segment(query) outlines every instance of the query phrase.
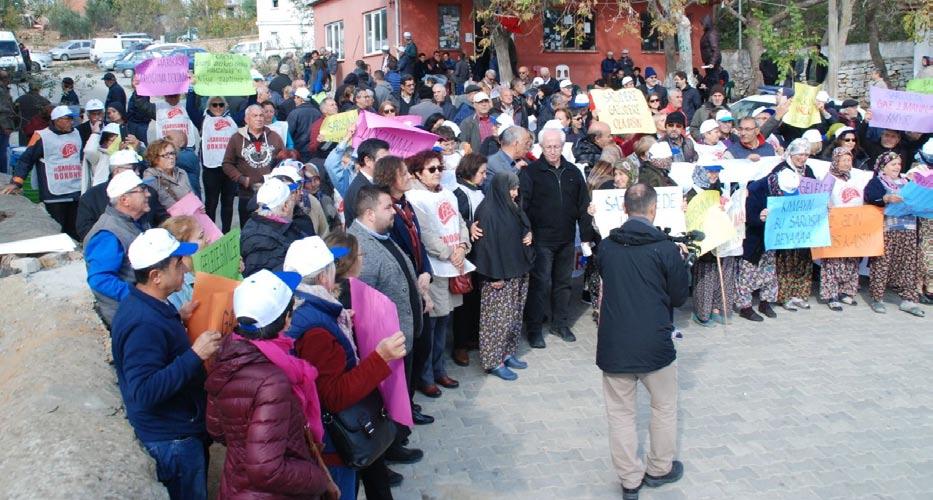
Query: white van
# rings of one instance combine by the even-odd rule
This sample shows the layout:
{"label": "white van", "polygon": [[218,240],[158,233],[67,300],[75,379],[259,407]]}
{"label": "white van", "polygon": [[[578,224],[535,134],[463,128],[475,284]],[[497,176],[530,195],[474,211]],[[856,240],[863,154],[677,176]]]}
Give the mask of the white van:
{"label": "white van", "polygon": [[261,60],[262,56],[262,43],[258,40],[246,40],[238,43],[231,48],[229,52],[235,54],[244,55],[255,61]]}
{"label": "white van", "polygon": [[25,66],[22,55],[19,48],[19,43],[12,31],[0,31],[0,69],[6,70],[10,75],[14,81],[22,81],[25,77]]}
{"label": "white van", "polygon": [[104,58],[111,58],[119,54],[129,47],[138,43],[152,44],[152,38],[130,37],[112,38],[95,38],[93,46],[90,52],[90,59],[95,63]]}

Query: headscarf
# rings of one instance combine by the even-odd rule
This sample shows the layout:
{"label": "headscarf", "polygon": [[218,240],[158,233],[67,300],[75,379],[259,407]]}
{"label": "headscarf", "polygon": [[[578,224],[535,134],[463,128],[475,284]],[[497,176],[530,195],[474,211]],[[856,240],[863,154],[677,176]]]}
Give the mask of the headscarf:
{"label": "headscarf", "polygon": [[698,190],[704,190],[709,189],[710,185],[709,177],[708,177],[706,169],[702,166],[696,165],[693,172],[692,179],[693,184]]}
{"label": "headscarf", "polygon": [[477,209],[475,215],[487,236],[479,239],[474,243],[472,260],[480,274],[494,280],[512,279],[521,276],[529,272],[534,262],[534,251],[532,247],[523,245],[522,239],[530,230],[530,222],[516,202],[512,200],[509,191],[519,185],[518,177],[512,172],[497,173],[493,178],[489,191]]}
{"label": "headscarf", "polygon": [[876,160],[874,169],[876,175],[889,193],[896,193],[907,182],[899,177],[894,180],[890,180],[882,173],[885,166],[896,159],[900,158],[899,154],[893,151],[889,151],[881,154]]}
{"label": "headscarf", "polygon": [[838,168],[838,162],[840,157],[844,155],[849,155],[854,161],[854,155],[848,148],[842,147],[837,147],[832,150],[831,164],[829,170],[830,174],[844,181],[849,181],[851,171],[843,171]]}
{"label": "headscarf", "polygon": [[799,138],[792,141],[786,148],[784,158],[786,163],[795,169],[802,177],[805,173],[806,165],[802,167],[798,167],[792,163],[791,158],[792,156],[802,154],[810,154],[810,143],[807,139]]}

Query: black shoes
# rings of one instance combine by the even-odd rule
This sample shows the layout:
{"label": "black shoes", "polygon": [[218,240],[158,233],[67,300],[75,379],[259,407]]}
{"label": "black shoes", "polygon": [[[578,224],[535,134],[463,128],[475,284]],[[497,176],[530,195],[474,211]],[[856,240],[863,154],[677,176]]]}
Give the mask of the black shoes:
{"label": "black shoes", "polygon": [[757,322],[761,322],[765,319],[755,312],[752,307],[742,308],[739,312],[739,316],[750,321]]}
{"label": "black shoes", "polygon": [[400,474],[387,468],[387,482],[390,487],[396,487],[400,485],[404,479],[403,475]]}
{"label": "black shoes", "polygon": [[662,485],[675,482],[682,478],[684,470],[682,462],[675,460],[672,463],[672,467],[670,472],[662,476],[653,476],[645,474],[642,484],[645,486],[652,488],[662,486]]}
{"label": "black shoes", "polygon": [[530,347],[538,349],[542,349],[546,347],[546,345],[543,337],[543,333],[539,330],[529,330],[528,333],[528,340]]}
{"label": "black shoes", "polygon": [[417,425],[423,425],[432,424],[435,420],[433,416],[423,414],[420,410],[413,409],[412,414],[413,422]]}
{"label": "black shoes", "polygon": [[551,327],[550,329],[551,333],[559,337],[566,342],[575,342],[576,338],[574,334],[569,327],[564,326],[562,327]]}
{"label": "black shoes", "polygon": [[758,307],[759,312],[763,314],[769,318],[776,318],[776,314],[771,306],[769,302],[764,301],[760,301]]}
{"label": "black shoes", "polygon": [[623,495],[623,500],[638,500],[639,496],[639,492],[643,484],[640,484],[638,487],[631,489],[626,488],[622,485]]}
{"label": "black shoes", "polygon": [[393,463],[412,464],[418,462],[423,458],[424,454],[422,450],[413,448],[406,448],[398,444],[392,444],[383,456],[387,463]]}

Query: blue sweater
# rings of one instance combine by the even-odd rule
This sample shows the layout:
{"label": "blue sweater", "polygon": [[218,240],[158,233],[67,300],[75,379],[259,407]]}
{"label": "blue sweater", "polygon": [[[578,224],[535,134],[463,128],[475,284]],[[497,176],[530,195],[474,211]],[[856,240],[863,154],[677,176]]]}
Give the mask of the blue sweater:
{"label": "blue sweater", "polygon": [[115,314],[112,326],[112,353],[119,386],[129,420],[141,442],[173,440],[206,435],[205,424],[206,395],[203,388],[206,376],[201,360],[191,348],[186,331],[175,308],[167,302],[163,302],[132,287]]}

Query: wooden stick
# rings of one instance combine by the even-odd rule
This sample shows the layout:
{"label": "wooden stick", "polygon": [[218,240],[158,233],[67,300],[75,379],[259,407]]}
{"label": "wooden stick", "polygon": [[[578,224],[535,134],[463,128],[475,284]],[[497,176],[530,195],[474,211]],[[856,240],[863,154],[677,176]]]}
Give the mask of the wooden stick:
{"label": "wooden stick", "polygon": [[336,483],[331,476],[328,468],[323,459],[320,449],[314,439],[308,427],[305,427],[305,438],[308,445],[317,462],[326,475],[327,479],[337,490],[339,493],[339,487],[337,487]]}
{"label": "wooden stick", "polygon": [[720,256],[716,255],[716,259],[719,279],[722,297],[722,306],[720,314],[723,319],[723,323],[724,329],[727,319],[727,313],[729,306],[726,302],[726,296],[724,286],[724,282],[722,269]]}

